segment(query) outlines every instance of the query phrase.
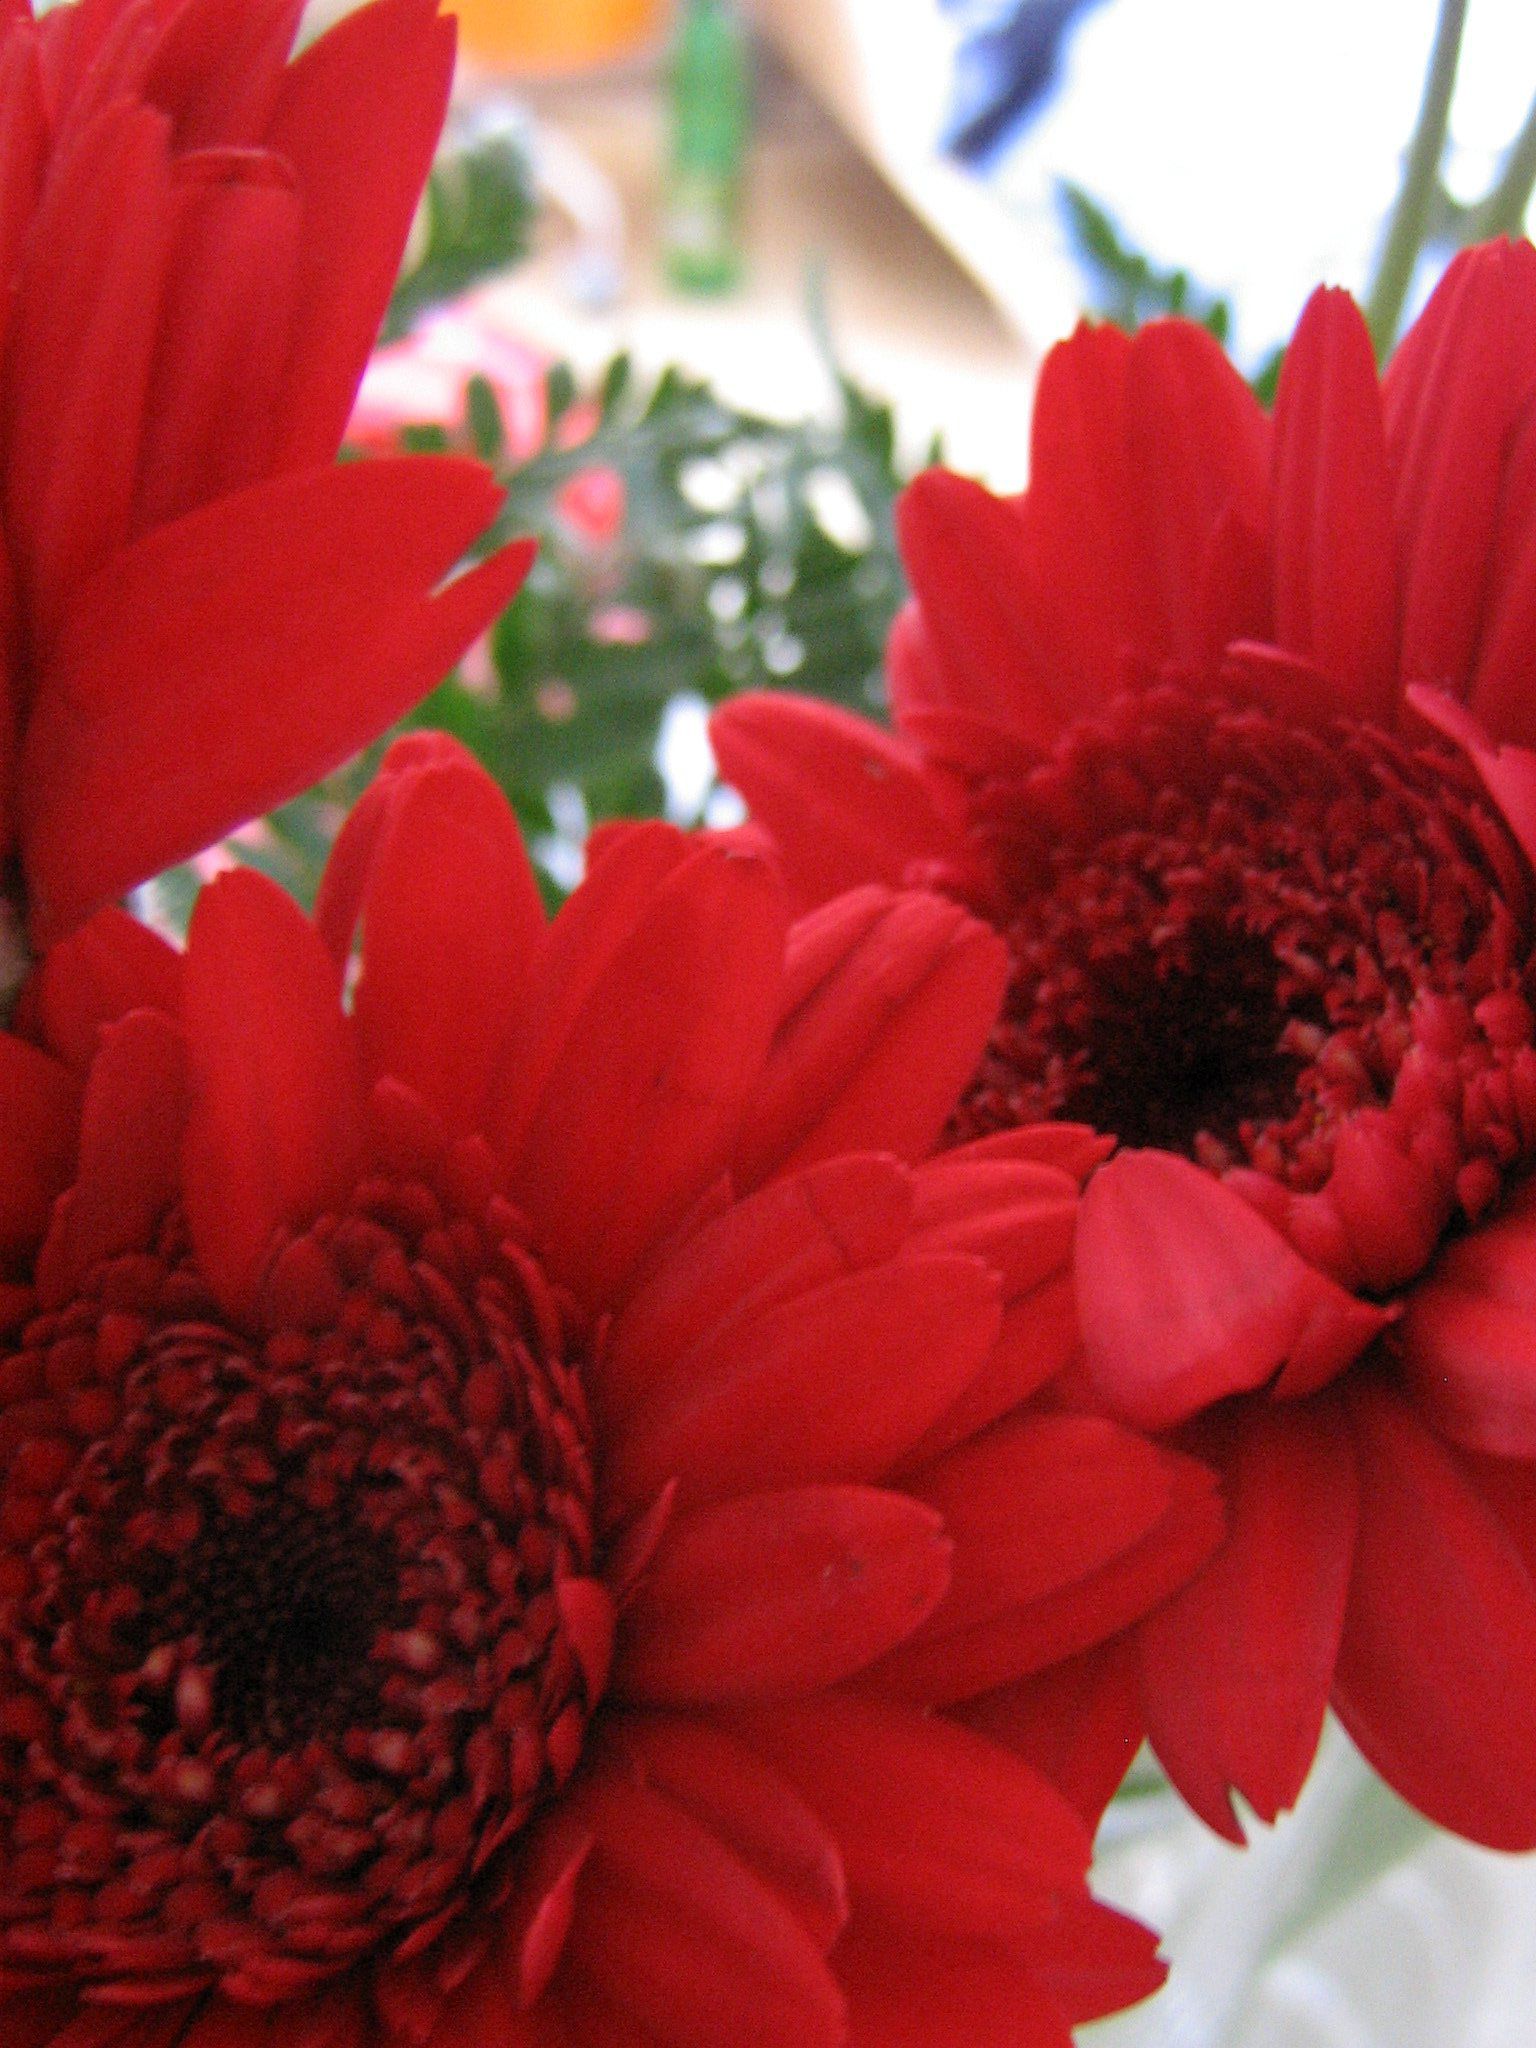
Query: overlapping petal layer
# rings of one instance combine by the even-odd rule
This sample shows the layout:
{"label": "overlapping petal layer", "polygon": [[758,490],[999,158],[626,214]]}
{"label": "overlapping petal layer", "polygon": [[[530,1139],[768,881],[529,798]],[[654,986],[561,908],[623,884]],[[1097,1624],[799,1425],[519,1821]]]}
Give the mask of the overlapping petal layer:
{"label": "overlapping petal layer", "polygon": [[[1536,1750],[1529,1743],[1530,1520],[1536,1495],[1529,1339],[1536,1120],[1536,709],[1529,652],[1536,613],[1536,251],[1495,244],[1458,256],[1380,381],[1360,312],[1341,291],[1315,294],[1286,353],[1272,418],[1195,326],[1158,321],[1133,337],[1086,326],[1046,360],[1036,400],[1029,490],[1010,501],[940,471],[917,479],[898,514],[913,595],[889,647],[894,733],[785,699],[750,698],[715,715],[719,762],[775,837],[803,900],[920,877],[991,922],[1011,952],[1005,1006],[946,1138],[988,1144],[1048,1116],[1091,1125],[1124,1148],[1088,1186],[1075,1258],[1084,1370],[1052,1383],[1050,1397],[1140,1428],[1220,1473],[1228,1533],[1204,1571],[1134,1632],[1122,1686],[1183,1793],[1211,1825],[1238,1836],[1232,1791],[1267,1819],[1297,1796],[1329,1697],[1389,1781],[1442,1823],[1500,1847],[1536,1846]],[[953,1606],[892,1655],[910,1666]],[[1012,1693],[1000,1685],[988,1712],[1006,1729]],[[1065,1767],[1091,1783],[1094,1747]]]}
{"label": "overlapping petal layer", "polygon": [[[264,878],[235,872],[203,892],[182,957],[109,911],[51,952],[0,1047],[6,1275],[0,1393],[0,2031],[29,2048],[639,2048],[955,2041],[973,2023],[1046,2043],[1156,1987],[1151,1936],[1093,1904],[1084,1886],[1091,1822],[1124,1758],[1116,1667],[1052,1673],[1167,1595],[1221,1536],[1205,1468],[1108,1422],[1021,1408],[1072,1349],[1062,1308],[1087,1133],[1062,1129],[925,1158],[964,1075],[909,1067],[914,1045],[981,1045],[1001,987],[998,942],[952,903],[877,890],[796,930],[765,862],[658,827],[612,837],[566,910],[546,927],[509,809],[453,743],[423,734],[399,745],[338,842],[313,923]],[[1079,1699],[1103,1700],[1084,1740],[1068,1722]],[[59,1803],[66,1776],[90,1805],[83,1821]],[[971,1726],[943,1710],[987,1691]]]}
{"label": "overlapping petal layer", "polygon": [[334,456],[393,282],[441,122],[452,68],[453,28],[429,0],[377,0],[288,62],[299,7],[232,0],[85,0],[37,19],[13,8],[0,29],[0,276],[4,281],[5,386],[0,393],[0,511],[7,568],[0,651],[5,677],[0,764],[0,853],[15,857],[34,941],[50,942],[107,899],[302,789],[380,731],[434,684],[519,585],[528,557],[514,548],[453,583],[445,580],[496,510],[488,477],[470,464],[334,466]]}

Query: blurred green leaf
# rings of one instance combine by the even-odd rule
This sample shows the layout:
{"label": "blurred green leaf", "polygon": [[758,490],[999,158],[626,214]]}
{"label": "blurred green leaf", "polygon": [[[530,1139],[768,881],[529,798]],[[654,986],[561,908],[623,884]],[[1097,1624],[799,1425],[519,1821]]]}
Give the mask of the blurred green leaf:
{"label": "blurred green leaf", "polygon": [[1128,242],[1121,227],[1103,205],[1080,186],[1063,180],[1057,188],[1072,247],[1089,285],[1092,309],[1114,324],[1132,331],[1150,319],[1171,314],[1193,319],[1204,326],[1225,346],[1234,323],[1231,301],[1200,286],[1186,270],[1160,268]]}
{"label": "blurred green leaf", "polygon": [[451,132],[433,167],[422,203],[422,213],[384,322],[382,341],[398,339],[424,310],[461,293],[480,278],[509,265],[527,252],[536,210],[531,167],[516,130],[500,124],[478,133],[473,127]]}

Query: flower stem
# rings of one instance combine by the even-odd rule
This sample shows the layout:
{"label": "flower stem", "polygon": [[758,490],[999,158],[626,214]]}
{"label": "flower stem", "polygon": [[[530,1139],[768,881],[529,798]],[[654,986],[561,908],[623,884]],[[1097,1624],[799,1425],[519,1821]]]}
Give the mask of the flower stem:
{"label": "flower stem", "polygon": [[1533,102],[1519,131],[1509,146],[1497,178],[1486,196],[1468,211],[1465,226],[1465,239],[1470,242],[1481,241],[1501,235],[1519,235],[1536,183],[1536,101]]}
{"label": "flower stem", "polygon": [[1365,298],[1365,313],[1379,362],[1386,358],[1396,337],[1431,214],[1447,132],[1450,108],[1468,0],[1442,0],[1417,121],[1408,149],[1402,184],[1388,223],[1376,269]]}

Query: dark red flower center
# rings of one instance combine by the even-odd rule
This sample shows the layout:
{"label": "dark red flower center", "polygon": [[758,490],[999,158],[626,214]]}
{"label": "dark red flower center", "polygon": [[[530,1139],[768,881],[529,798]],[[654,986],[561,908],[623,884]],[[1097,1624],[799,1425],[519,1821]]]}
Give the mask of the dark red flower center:
{"label": "dark red flower center", "polygon": [[[272,1268],[249,1332],[221,1318],[191,1262],[180,1217],[168,1218],[155,1253],[108,1261],[62,1311],[37,1316],[0,1370],[0,1812],[0,1955],[10,1973],[94,1983],[141,2002],[211,1985],[256,2003],[293,1996],[368,1955],[414,1955],[509,1880],[497,1853],[574,1768],[602,1673],[592,1649],[592,1473],[580,1368],[584,1335],[527,1250],[519,1219],[502,1201],[454,1205],[426,1184],[379,1180],[289,1244]],[[570,1582],[588,1587],[575,1634],[567,1623]]]}
{"label": "dark red flower center", "polygon": [[1083,1119],[1129,1143],[1179,1151],[1217,1172],[1246,1166],[1299,1193],[1326,1185],[1340,1129],[1362,1109],[1388,1111],[1454,1181],[1464,1208],[1486,1207],[1506,1166],[1536,1147],[1531,876],[1525,859],[1468,765],[1448,747],[1341,720],[1316,728],[1280,721],[1234,688],[1217,692],[1166,684],[1119,698],[1101,722],[1074,727],[1053,757],[1025,779],[988,781],[975,792],[974,827],[989,846],[1000,895],[985,908],[1007,937],[1014,967],[1004,1014],[950,1134],[958,1141],[1040,1118]]}

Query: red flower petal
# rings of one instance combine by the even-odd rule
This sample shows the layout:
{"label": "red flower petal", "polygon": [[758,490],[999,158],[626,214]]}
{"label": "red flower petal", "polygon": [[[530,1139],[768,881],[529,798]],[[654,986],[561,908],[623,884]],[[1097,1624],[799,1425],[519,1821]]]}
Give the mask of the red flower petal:
{"label": "red flower petal", "polygon": [[279,1231],[308,1221],[347,1192],[357,1164],[361,1109],[353,1049],[340,1006],[336,970],[309,922],[279,889],[249,871],[222,875],[203,891],[193,916],[186,954],[184,1012],[196,1094],[187,1132],[184,1175],[187,1215],[200,1264],[225,1305],[237,1318],[247,1312]]}
{"label": "red flower petal", "polygon": [[1072,2048],[1072,2035],[1065,2014],[1043,1989],[1033,1968],[985,1943],[952,1941],[936,1936],[856,1927],[838,1951],[839,1974],[847,1985],[850,2007],[849,2048]]}
{"label": "red flower petal", "polygon": [[1372,1764],[1401,1794],[1436,1822],[1491,1847],[1512,1850],[1536,1847],[1536,1582],[1498,1515],[1478,1491],[1470,1470],[1423,1428],[1403,1401],[1381,1389],[1366,1389],[1351,1399],[1362,1485],[1360,1532],[1333,1701],[1345,1725]]}
{"label": "red flower petal", "polygon": [[899,885],[911,866],[954,856],[962,847],[960,817],[909,743],[841,709],[807,698],[752,692],[718,709],[710,721],[710,736],[722,778],[736,787],[775,836],[792,890],[803,903],[815,904],[872,878]]}
{"label": "red flower petal", "polygon": [[637,1762],[648,1782],[722,1841],[784,1902],[824,1953],[831,1948],[847,1920],[849,1904],[835,1839],[787,1783],[741,1742],[707,1721],[674,1715],[639,1714],[624,1717],[617,1738],[623,1752]]}
{"label": "red flower petal", "polygon": [[[1132,343],[1127,369],[1125,461],[1136,490],[1139,531],[1158,626],[1156,639],[1137,637],[1138,649],[1154,658],[1161,652],[1189,662],[1203,661],[1218,633],[1206,605],[1213,554],[1224,526],[1233,519],[1260,535],[1268,529],[1269,421],[1215,338],[1193,323],[1165,319],[1145,326]],[[1264,605],[1243,604],[1244,623],[1250,636]]]}
{"label": "red flower petal", "polygon": [[489,1085],[499,1066],[511,1018],[546,924],[542,903],[511,807],[482,768],[464,755],[383,784],[396,797],[371,861],[364,904],[363,973],[354,998],[354,1017],[366,1077],[391,1075],[418,1092],[456,1136],[485,1129]]}
{"label": "red flower petal", "polygon": [[1042,579],[1026,546],[1018,503],[997,497],[971,479],[937,468],[922,473],[900,494],[895,510],[902,555],[920,608],[925,642],[944,678],[947,697],[955,707],[993,717],[1031,748],[1048,748],[1073,709],[1067,678],[1057,673],[1053,648],[1041,629],[1037,597]]}
{"label": "red flower petal", "polygon": [[1135,1637],[1128,1632],[1086,1653],[959,1706],[953,1711],[964,1724],[1013,1751],[1066,1796],[1091,1832],[1095,1830],[1136,1755],[1144,1735]]}
{"label": "red flower petal", "polygon": [[64,615],[69,595],[123,543],[141,442],[140,431],[170,246],[168,123],[154,110],[122,101],[110,107],[53,169],[31,229],[15,295],[6,381],[5,527],[37,643],[46,648]]}
{"label": "red flower petal", "polygon": [[47,1228],[53,1203],[68,1183],[74,1166],[79,1110],[79,1084],[69,1072],[43,1052],[8,1034],[0,1034],[0,1235],[0,1259],[21,1269],[29,1263]]}
{"label": "red flower petal", "polygon": [[[1041,615],[1044,640],[1039,680],[1060,722],[1102,704],[1122,683],[1126,648],[1147,645],[1155,628],[1149,572],[1136,511],[1134,483],[1126,461],[1127,379],[1132,342],[1112,325],[1083,326],[1046,356],[1037,386],[1031,434],[1030,488],[1018,508],[1032,570],[1031,597]],[[1013,711],[1016,692],[994,677],[990,694],[977,707],[984,712]]]}
{"label": "red flower petal", "polygon": [[136,534],[195,509],[200,503],[263,478],[272,466],[276,405],[287,365],[303,224],[303,201],[283,163],[263,153],[228,151],[184,160],[177,167],[171,247],[156,349],[145,405],[133,525]]}
{"label": "red flower petal", "polygon": [[1397,592],[1392,498],[1377,378],[1368,332],[1354,300],[1340,290],[1318,290],[1309,301],[1285,354],[1276,401],[1274,445],[1275,631],[1280,646],[1302,656],[1340,687],[1339,706],[1357,716],[1390,725],[1396,710]]}
{"label": "red flower petal", "polygon": [[882,1265],[896,1256],[906,1235],[912,1208],[911,1176],[892,1159],[858,1156],[825,1162],[797,1176],[785,1177],[728,1208],[681,1243],[619,1311],[603,1354],[593,1364],[593,1383],[598,1404],[620,1428],[627,1415],[657,1400],[684,1394],[696,1375],[695,1359],[728,1340],[731,1326],[743,1327],[778,1305],[851,1273]]}
{"label": "red flower petal", "polygon": [[1472,1233],[1448,1244],[1433,1267],[1409,1295],[1397,1338],[1420,1406],[1436,1428],[1468,1448],[1505,1457],[1536,1458],[1536,1183],[1526,1182],[1503,1211]]}
{"label": "red flower petal", "polygon": [[1152,1614],[1140,1628],[1142,1695],[1150,1739],[1171,1779],[1191,1807],[1218,1832],[1241,1843],[1227,1788],[1236,1788],[1266,1823],[1294,1803],[1315,1755],[1336,1661],[1356,1532],[1356,1478],[1342,1412],[1333,1399],[1276,1407],[1248,1404],[1224,1461],[1228,1518],[1227,1540],[1190,1584]]}
{"label": "red flower petal", "polygon": [[[1057,1637],[1060,1619],[1051,1609],[1052,1596],[1091,1583],[1107,1567],[1139,1551],[1167,1526],[1182,1459],[1097,1416],[1021,1416],[1004,1422],[906,1481],[907,1489],[938,1511],[955,1545],[951,1594],[910,1641],[894,1651],[872,1675],[871,1682],[908,1698],[942,1706],[995,1688],[1094,1641],[1077,1633],[1087,1609],[1068,1609],[1073,1632]],[[1117,1631],[1145,1609],[1114,1604],[1103,1611],[1103,1635]],[[1169,1589],[1154,1577],[1144,1606]]]}
{"label": "red flower petal", "polygon": [[115,559],[75,597],[40,689],[22,755],[22,833],[39,937],[55,937],[100,902],[286,798],[343,759],[438,680],[475,632],[506,602],[527,568],[529,550],[515,545],[430,598],[428,593],[493,513],[498,495],[485,471],[445,457],[354,464],[279,478],[233,494],[147,536]]}
{"label": "red flower petal", "polygon": [[[7,114],[0,132],[0,278],[13,279],[41,188],[48,133],[48,118],[35,35],[28,18],[13,13],[0,53],[0,102]],[[0,348],[5,344],[15,306],[14,297],[8,292],[0,306]]]}
{"label": "red flower petal", "polygon": [[609,1300],[657,1238],[676,1227],[725,1165],[745,1101],[758,1078],[778,1007],[785,919],[780,894],[762,863],[704,847],[682,862],[651,894],[633,928],[605,957],[544,1074],[536,1106],[508,1161],[512,1189],[539,1226],[552,1267],[593,1300]]}
{"label": "red flower petal", "polygon": [[182,1136],[188,1103],[187,1053],[180,1032],[170,1019],[152,1010],[138,1010],[103,1031],[98,1055],[91,1069],[80,1120],[79,1161],[74,1184],[56,1207],[49,1235],[37,1258],[37,1283],[42,1304],[55,1309],[68,1299],[95,1264],[119,1253],[148,1249],[160,1222],[178,1195]]}
{"label": "red flower petal", "polygon": [[180,1005],[182,958],[165,940],[118,909],[109,907],[48,951],[29,981],[18,1014],[18,1023],[74,1070],[83,1074],[94,1056],[101,1029],[136,1008],[151,1008],[175,1015]]}
{"label": "red flower petal", "polygon": [[677,1704],[818,1690],[848,1678],[905,1637],[933,1610],[948,1588],[950,1549],[939,1515],[904,1495],[865,1487],[823,1486],[739,1498],[674,1517],[624,1614],[614,1687],[622,1696],[655,1704]]}
{"label": "red flower petal", "polygon": [[951,903],[922,893],[897,895],[875,886],[852,892],[802,919],[793,928],[786,953],[782,1013],[765,1073],[756,1090],[733,1165],[737,1185],[748,1186],[841,1152],[884,1150],[909,1160],[924,1157],[933,1148],[987,1041],[1007,979],[1007,952],[994,933]]}
{"label": "red flower petal", "polygon": [[441,129],[453,68],[456,25],[436,14],[436,0],[382,0],[345,18],[286,70],[265,144],[292,162],[304,201],[304,232],[284,419],[279,436],[279,460],[289,468],[329,460],[340,442],[369,351],[373,346]]}
{"label": "red flower petal", "polygon": [[161,32],[142,84],[144,97],[172,116],[179,151],[256,145],[270,120],[302,10],[301,0],[253,0],[236,10],[221,0],[191,0],[172,15]]}
{"label": "red flower petal", "polygon": [[1530,688],[1529,652],[1536,629],[1536,404],[1528,399],[1504,449],[1500,494],[1496,510],[1487,595],[1467,703],[1476,720],[1496,739],[1528,747],[1536,743],[1536,713]]}
{"label": "red flower petal", "polygon": [[687,1503],[717,1500],[735,1493],[805,1484],[873,1481],[884,1475],[952,1402],[983,1361],[998,1331],[997,1280],[974,1258],[911,1256],[833,1279],[725,1328],[714,1343],[690,1356],[686,1374],[663,1388],[609,1448],[608,1485],[617,1504],[641,1507],[676,1477]]}
{"label": "red flower petal", "polygon": [[1405,679],[1443,686],[1465,697],[1487,585],[1503,456],[1511,423],[1536,381],[1536,253],[1526,244],[1491,243],[1456,257],[1386,373],[1383,390],[1389,454],[1396,478],[1397,520],[1403,583],[1402,668]]}
{"label": "red flower petal", "polygon": [[1017,1930],[1055,1917],[1063,1889],[1075,1893],[1089,1862],[1089,1837],[1075,1813],[1046,1782],[1005,1751],[957,1724],[897,1704],[829,1695],[812,1703],[734,1710],[731,1725],[794,1784],[831,1830],[841,1849],[857,1925],[866,1911],[915,1935],[987,1940],[1006,1952]]}
{"label": "red flower petal", "polygon": [[597,1839],[583,1877],[570,1942],[573,1963],[592,1978],[620,2012],[633,2018],[667,2048],[720,2048],[724,2042],[753,2040],[768,2048],[840,2048],[845,2036],[843,1998],[815,1943],[783,1903],[726,1844],[670,1800],[612,1771],[588,1781],[578,1802]]}
{"label": "red flower petal", "polygon": [[[545,936],[539,973],[515,1021],[516,1029],[498,1089],[494,1132],[504,1152],[512,1156],[522,1144],[540,1096],[576,1024],[637,927],[652,915],[657,894],[685,864],[708,857],[705,844],[659,822],[613,825],[594,835],[585,881],[566,902]],[[425,761],[414,752],[428,737],[413,733],[389,750],[384,769],[392,774],[401,760],[413,768]],[[346,866],[361,857],[361,848],[349,851]],[[364,816],[373,800],[366,798],[357,815]],[[347,882],[347,888],[361,890],[361,878]],[[336,947],[335,931],[328,922],[324,928]],[[338,841],[338,856],[347,843],[346,832]]]}
{"label": "red flower petal", "polygon": [[1145,1427],[1165,1428],[1231,1393],[1257,1388],[1285,1367],[1297,1382],[1318,1386],[1360,1354],[1385,1323],[1384,1312],[1351,1296],[1300,1258],[1273,1227],[1216,1179],[1175,1155],[1148,1151],[1119,1154],[1095,1175],[1083,1197],[1078,1236],[1078,1299],[1089,1372],[1116,1412]]}

